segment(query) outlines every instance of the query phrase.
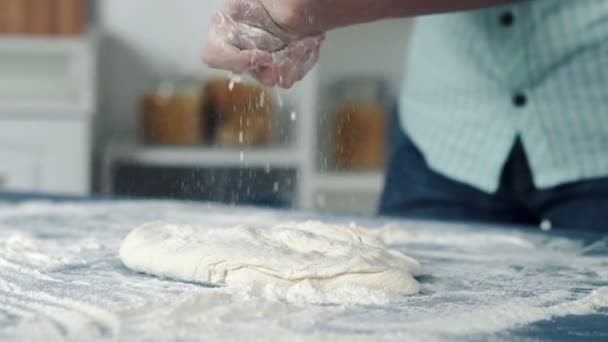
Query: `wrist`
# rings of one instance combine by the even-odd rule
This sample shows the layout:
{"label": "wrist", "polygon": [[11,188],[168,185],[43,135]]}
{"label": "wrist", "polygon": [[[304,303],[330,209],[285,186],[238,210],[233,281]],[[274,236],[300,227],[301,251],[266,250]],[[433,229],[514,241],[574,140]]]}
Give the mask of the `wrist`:
{"label": "wrist", "polygon": [[293,40],[320,34],[336,28],[399,16],[403,7],[403,0],[259,0],[276,25],[291,36]]}
{"label": "wrist", "polygon": [[323,32],[342,27],[401,16],[400,11],[403,6],[403,1],[395,0],[336,0],[330,1],[331,5],[328,5],[326,1],[318,0],[314,2],[323,4],[323,8],[316,8],[317,15],[316,19],[319,30]]}

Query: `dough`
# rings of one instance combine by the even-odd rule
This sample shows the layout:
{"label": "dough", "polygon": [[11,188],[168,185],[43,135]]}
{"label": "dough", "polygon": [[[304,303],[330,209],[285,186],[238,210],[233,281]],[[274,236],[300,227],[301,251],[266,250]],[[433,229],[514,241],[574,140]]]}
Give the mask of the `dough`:
{"label": "dough", "polygon": [[305,283],[326,293],[348,289],[359,289],[377,291],[391,295],[410,295],[418,292],[420,284],[413,278],[420,273],[420,264],[415,260],[397,251],[389,249],[371,233],[360,227],[323,224],[319,222],[283,224],[264,229],[245,226],[213,229],[201,226],[152,223],[143,225],[129,234],[121,246],[120,255],[123,263],[130,269],[154,275],[186,281],[227,286],[269,286],[286,289]]}

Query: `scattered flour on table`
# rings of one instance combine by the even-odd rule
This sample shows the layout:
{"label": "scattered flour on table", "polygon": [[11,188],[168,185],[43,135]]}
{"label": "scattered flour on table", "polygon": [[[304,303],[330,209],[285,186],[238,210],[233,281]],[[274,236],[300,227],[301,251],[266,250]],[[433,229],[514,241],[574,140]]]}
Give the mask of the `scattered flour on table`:
{"label": "scattered flour on table", "polygon": [[535,243],[528,238],[518,236],[512,232],[508,233],[484,232],[473,233],[453,232],[421,231],[411,231],[405,230],[398,226],[387,225],[384,229],[380,230],[377,235],[381,241],[388,245],[411,243],[422,243],[438,245],[454,246],[467,249],[476,248],[494,248],[498,246],[502,248],[509,247],[519,248],[531,250],[535,248]]}
{"label": "scattered flour on table", "polygon": [[513,299],[503,304],[477,308],[469,312],[465,312],[446,317],[432,319],[418,324],[417,328],[421,330],[434,331],[439,325],[443,332],[456,335],[466,335],[488,333],[506,330],[532,323],[570,315],[584,315],[596,313],[599,309],[608,307],[608,287],[602,287],[578,300],[570,300],[571,294],[566,291],[556,291],[534,297],[522,299]]}
{"label": "scattered flour on table", "polygon": [[27,271],[21,266],[26,265],[32,268],[32,272],[42,275],[41,271],[52,271],[70,265],[72,266],[85,265],[86,261],[76,255],[83,250],[94,250],[100,248],[99,243],[94,239],[81,239],[75,244],[68,246],[64,246],[58,242],[44,242],[30,235],[21,233],[13,233],[11,234],[0,234],[0,265],[6,267],[10,267],[21,270],[23,272]]}
{"label": "scattered flour on table", "polygon": [[232,287],[248,287],[260,292],[267,297],[299,303],[348,303],[359,304],[386,303],[406,295],[411,295],[419,292],[419,285],[414,276],[419,275],[421,267],[417,261],[395,250],[391,250],[372,233],[353,224],[349,226],[324,224],[320,222],[280,224],[270,228],[257,228],[246,226],[216,229],[203,226],[156,223],[145,224],[129,234],[121,246],[120,256],[124,264],[131,269],[150,274],[185,281]]}
{"label": "scattered flour on table", "polygon": [[[320,341],[360,341],[509,340],[525,339],[524,332],[545,332],[551,336],[560,333],[560,316],[567,322],[579,322],[573,336],[589,336],[601,339],[601,320],[608,318],[608,239],[601,236],[587,242],[552,234],[435,223],[361,221],[374,236],[388,246],[414,256],[423,263],[426,277],[418,277],[422,287],[420,295],[403,297],[385,305],[310,305],[311,299],[320,302],[348,302],[348,293],[341,299],[334,293],[324,293],[304,282],[298,287],[241,285],[211,288],[190,282],[174,281],[132,272],[123,267],[116,252],[129,230],[146,222],[161,221],[176,223],[205,222],[205,226],[232,229],[243,223],[250,227],[291,227],[288,222],[310,220],[310,213],[291,213],[193,203],[153,202],[72,203],[56,204],[38,201],[14,205],[0,205],[0,341],[66,341],[99,340],[117,341],[212,340],[251,341],[252,337],[259,340]],[[368,303],[379,303],[392,297],[380,289]],[[352,293],[364,298],[374,291],[366,288]]]}

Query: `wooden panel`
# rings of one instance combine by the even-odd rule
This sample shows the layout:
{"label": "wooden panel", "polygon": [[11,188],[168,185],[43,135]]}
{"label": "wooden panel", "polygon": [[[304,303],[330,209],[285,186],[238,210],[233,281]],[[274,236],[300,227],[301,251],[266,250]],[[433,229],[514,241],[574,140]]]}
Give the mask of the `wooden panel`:
{"label": "wooden panel", "polygon": [[57,2],[56,10],[57,26],[57,33],[61,35],[76,35],[84,32],[86,23],[86,5],[84,0],[56,0]]}
{"label": "wooden panel", "polygon": [[5,8],[5,18],[6,22],[5,27],[5,32],[13,34],[21,34],[26,32],[25,7],[25,2],[22,0],[3,0]]}
{"label": "wooden panel", "polygon": [[54,33],[55,29],[54,17],[54,8],[56,8],[55,0],[23,0],[28,3],[27,12],[27,29],[28,33],[40,35],[48,35]]}
{"label": "wooden panel", "polygon": [[6,33],[7,19],[7,4],[6,0],[0,0],[0,34]]}

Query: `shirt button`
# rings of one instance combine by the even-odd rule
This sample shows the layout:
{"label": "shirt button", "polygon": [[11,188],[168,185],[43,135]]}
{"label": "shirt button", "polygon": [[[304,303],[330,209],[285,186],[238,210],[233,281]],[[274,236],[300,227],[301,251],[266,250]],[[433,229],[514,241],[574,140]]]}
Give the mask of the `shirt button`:
{"label": "shirt button", "polygon": [[513,13],[509,12],[505,12],[507,13],[503,13],[500,17],[500,24],[504,27],[508,27],[512,26],[515,20]]}
{"label": "shirt button", "polygon": [[515,106],[520,108],[526,106],[528,102],[528,99],[526,95],[522,93],[517,93],[513,98],[513,103]]}

